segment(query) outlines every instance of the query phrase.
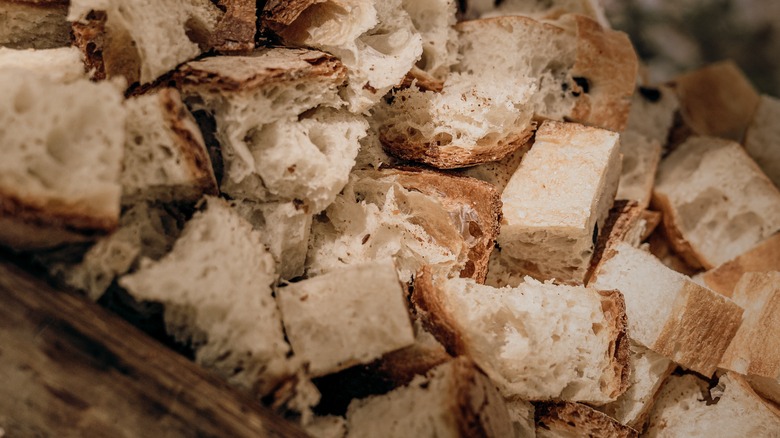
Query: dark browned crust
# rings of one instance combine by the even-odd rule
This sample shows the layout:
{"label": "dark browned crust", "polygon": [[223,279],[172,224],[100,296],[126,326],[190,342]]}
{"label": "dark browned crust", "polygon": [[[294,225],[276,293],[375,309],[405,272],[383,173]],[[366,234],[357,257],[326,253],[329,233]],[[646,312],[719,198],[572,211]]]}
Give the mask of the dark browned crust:
{"label": "dark browned crust", "polygon": [[411,300],[425,328],[446,348],[447,352],[453,356],[458,356],[467,352],[459,324],[446,308],[441,296],[441,290],[435,283],[433,272],[429,266],[425,266],[416,276],[414,280]]}
{"label": "dark browned crust", "polygon": [[614,378],[607,382],[607,386],[601,390],[611,398],[616,398],[623,394],[629,387],[631,370],[629,340],[627,332],[627,320],[625,300],[622,294],[618,290],[598,291],[601,298],[601,306],[605,319],[610,323],[609,327],[610,331],[608,353],[612,367],[612,371]]}
{"label": "dark browned crust", "polygon": [[216,50],[221,53],[230,54],[251,52],[255,46],[255,40],[257,20],[256,8],[257,2],[254,0],[219,0],[219,4],[225,8],[225,13],[218,23],[211,36],[210,45]]}
{"label": "dark browned crust", "polygon": [[596,243],[588,272],[585,277],[585,284],[590,283],[592,277],[599,267],[603,259],[605,261],[614,256],[614,246],[620,242],[624,241],[630,232],[638,223],[643,211],[636,201],[622,200],[616,200],[610,210]]}
{"label": "dark browned crust", "polygon": [[467,357],[462,356],[451,361],[452,370],[450,387],[453,388],[454,393],[451,399],[454,403],[455,418],[457,422],[458,436],[465,437],[508,437],[513,435],[513,428],[506,405],[503,398],[488,377]]}
{"label": "dark browned crust", "polygon": [[129,85],[139,81],[141,73],[141,61],[139,53],[135,47],[135,43],[126,29],[115,27],[110,27],[105,13],[101,11],[92,11],[88,15],[84,23],[74,23],[72,27],[73,33],[73,43],[81,50],[85,57],[85,65],[88,71],[95,69],[94,80],[123,76]]}
{"label": "dark browned crust", "polygon": [[261,13],[261,26],[269,29],[275,32],[282,32],[286,27],[290,25],[308,8],[316,4],[325,2],[327,0],[268,0],[265,4]]}
{"label": "dark browned crust", "polygon": [[433,368],[452,359],[452,357],[440,344],[430,345],[423,344],[416,342],[415,344],[389,353],[374,363],[368,366],[373,372],[392,382],[396,386],[400,386],[408,384],[416,375],[423,375]]}
{"label": "dark browned crust", "polygon": [[731,297],[737,283],[746,272],[759,272],[780,271],[780,232],[776,234],[746,252],[708,272],[704,273],[702,277],[707,286],[727,297]]}
{"label": "dark browned crust", "polygon": [[81,51],[84,56],[85,70],[92,75],[92,80],[104,80],[106,77],[106,72],[103,60],[103,53],[105,46],[105,27],[106,15],[102,12],[94,12],[89,14],[85,22],[74,22],[72,25],[72,34],[73,44]]}
{"label": "dark browned crust", "polygon": [[536,405],[535,418],[536,428],[554,432],[558,432],[564,436],[575,436],[593,438],[638,438],[638,432],[630,427],[621,424],[605,414],[587,406],[579,403],[559,402],[561,403],[541,403]]}

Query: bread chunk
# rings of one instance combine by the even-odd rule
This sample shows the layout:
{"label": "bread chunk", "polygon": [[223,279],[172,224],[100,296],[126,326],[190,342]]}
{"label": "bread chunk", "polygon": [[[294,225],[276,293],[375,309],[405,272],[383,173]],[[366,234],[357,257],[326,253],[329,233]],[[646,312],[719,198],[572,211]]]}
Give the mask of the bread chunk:
{"label": "bread chunk", "polygon": [[587,286],[602,289],[618,289],[624,294],[630,335],[634,341],[670,359],[683,366],[706,376],[712,376],[726,348],[736,333],[741,321],[743,310],[731,300],[693,282],[689,278],[666,267],[652,255],[621,241],[606,255]]}
{"label": "bread chunk", "polygon": [[780,117],[780,99],[769,96],[763,95],[754,114],[746,133],[744,144],[746,150],[776,186],[780,187],[780,127],[776,122]]}
{"label": "bread chunk", "polygon": [[404,290],[399,280],[392,260],[387,259],[348,267],[279,288],[275,292],[288,338],[296,355],[308,365],[308,371],[315,376],[332,373],[356,364],[371,362],[384,354],[414,344],[414,336],[404,297]]}
{"label": "bread chunk", "polygon": [[638,432],[630,427],[623,425],[604,414],[586,405],[578,403],[562,402],[564,403],[546,403],[538,405],[536,409],[536,437],[541,438],[573,437],[604,438],[638,438]]}
{"label": "bread chunk", "polygon": [[706,285],[712,289],[726,296],[731,297],[739,280],[748,272],[761,272],[780,271],[780,233],[777,233],[754,247],[717,267],[704,273],[702,277]]}
{"label": "bread chunk", "polygon": [[47,77],[27,70],[8,67],[0,70],[0,91],[5,97],[0,104],[0,126],[15,128],[0,130],[0,143],[5,154],[0,162],[0,243],[18,250],[51,247],[67,242],[91,240],[114,230],[119,221],[121,188],[119,179],[125,133],[124,129],[125,115],[121,93],[109,83],[96,84],[83,79],[66,84],[58,83]]}
{"label": "bread chunk", "polygon": [[0,46],[0,70],[8,68],[20,68],[40,74],[48,76],[52,81],[60,83],[69,83],[87,77],[79,50],[73,47],[64,47],[48,49],[12,49]]}
{"label": "bread chunk", "polygon": [[542,21],[554,21],[565,14],[571,13],[585,16],[597,22],[605,28],[610,28],[603,7],[598,0],[506,0],[499,2],[492,0],[470,0],[465,14],[468,18],[520,15],[527,16]]}
{"label": "bread chunk", "polygon": [[512,437],[512,425],[503,400],[487,377],[467,358],[458,358],[437,367],[429,372],[427,376],[415,378],[409,385],[395,390],[385,395],[356,400],[351,403],[347,413],[348,437],[360,437],[377,436],[402,438],[411,436],[464,437]]}
{"label": "bread chunk", "polygon": [[666,146],[680,103],[673,88],[665,85],[658,86],[638,86],[633,96],[627,124],[626,130],[634,131],[651,140],[657,141],[660,145]]}
{"label": "bread chunk", "polygon": [[219,5],[225,9],[225,13],[219,20],[211,37],[210,45],[221,53],[231,54],[249,52],[253,50],[255,46],[255,37],[257,30],[257,2],[253,0],[219,0]]}
{"label": "bread chunk", "polygon": [[618,138],[618,134],[576,124],[547,121],[539,128],[534,145],[524,158],[502,193],[504,219],[498,241],[504,254],[516,260],[519,270],[538,279],[555,279],[568,283],[583,284],[599,233],[603,227],[617,190],[621,167]]}
{"label": "bread chunk", "polygon": [[780,190],[768,179],[740,145],[732,141],[709,137],[692,137],[682,144],[661,163],[657,176],[653,204],[664,213],[663,224],[672,245],[688,263],[710,269],[732,259],[780,230]]}
{"label": "bread chunk", "polygon": [[647,208],[651,201],[656,171],[661,158],[662,146],[658,141],[649,139],[643,135],[633,131],[627,130],[620,134],[620,151],[623,157],[622,162],[622,172],[616,196],[617,199],[636,200],[642,208]]}
{"label": "bread chunk", "polygon": [[582,287],[543,284],[529,278],[519,287],[498,289],[479,284],[469,279],[444,279],[434,277],[429,269],[424,269],[415,279],[412,299],[429,330],[441,341],[451,354],[470,356],[491,378],[505,397],[529,400],[551,400],[584,401],[596,404],[603,404],[614,400],[625,391],[628,383],[628,351],[624,305],[621,293],[614,291],[599,291]]}
{"label": "bread chunk", "polygon": [[67,46],[70,42],[70,24],[66,19],[68,12],[68,0],[0,0],[0,20],[3,24],[0,28],[0,46],[16,49],[49,49]]}

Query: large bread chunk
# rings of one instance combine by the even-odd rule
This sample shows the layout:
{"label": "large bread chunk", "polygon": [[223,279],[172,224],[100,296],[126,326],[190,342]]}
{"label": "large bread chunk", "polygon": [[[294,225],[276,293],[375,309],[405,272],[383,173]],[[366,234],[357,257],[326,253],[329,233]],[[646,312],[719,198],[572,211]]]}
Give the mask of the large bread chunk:
{"label": "large bread chunk", "polygon": [[745,149],[777,187],[780,187],[780,127],[776,122],[780,117],[780,99],[765,95],[761,98],[752,120],[747,129],[744,142]]}
{"label": "large bread chunk", "polygon": [[0,47],[0,70],[12,67],[19,68],[45,75],[55,82],[64,83],[72,82],[87,77],[79,49],[72,47],[63,47],[48,49],[30,49],[20,50]]}
{"label": "large bread chunk", "polygon": [[472,0],[467,3],[466,15],[469,17],[476,16],[486,17],[512,15],[524,15],[539,20],[556,20],[562,15],[569,13],[579,14],[590,18],[596,21],[605,28],[610,28],[603,7],[598,0],[506,0],[498,2],[491,0]]}
{"label": "large bread chunk", "polygon": [[70,24],[67,20],[68,0],[0,0],[0,20],[3,24],[0,28],[0,46],[8,47],[16,49],[47,49],[61,47],[68,45],[70,41]]}
{"label": "large bread chunk", "polygon": [[617,191],[621,168],[618,134],[575,124],[547,121],[538,129],[534,145],[524,158],[502,193],[503,213],[502,229],[498,239],[503,254],[517,260],[518,269],[539,279],[556,279],[560,281],[583,284],[590,263],[599,230],[603,227]]}
{"label": "large bread chunk", "polygon": [[0,92],[4,97],[0,103],[0,130],[0,142],[3,146],[3,158],[0,162],[0,243],[16,249],[25,249],[57,246],[61,243],[91,239],[114,230],[119,221],[121,188],[119,178],[125,134],[124,130],[125,116],[121,93],[109,83],[97,84],[82,79],[64,85],[25,69],[8,68],[0,70]]}

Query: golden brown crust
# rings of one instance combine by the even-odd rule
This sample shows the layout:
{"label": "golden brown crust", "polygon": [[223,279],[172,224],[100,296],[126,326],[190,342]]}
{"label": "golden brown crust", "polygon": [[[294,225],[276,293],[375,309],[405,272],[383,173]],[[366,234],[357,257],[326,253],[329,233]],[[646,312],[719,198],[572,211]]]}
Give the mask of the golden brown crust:
{"label": "golden brown crust", "polygon": [[649,236],[653,233],[662,220],[662,214],[659,212],[651,210],[644,210],[641,215],[641,219],[645,221],[645,227],[643,232],[641,236],[641,241],[647,240]]}
{"label": "golden brown crust", "polygon": [[451,386],[455,392],[450,399],[454,402],[454,412],[459,414],[455,416],[460,437],[503,437],[512,436],[513,430],[505,402],[493,384],[470,359],[462,356],[452,361]]}
{"label": "golden brown crust", "polygon": [[467,351],[462,335],[462,331],[458,323],[447,309],[445,304],[442,300],[441,293],[430,267],[426,266],[416,275],[413,283],[412,302],[425,328],[446,348],[447,352],[453,356],[459,356]]}
{"label": "golden brown crust", "polygon": [[252,51],[255,46],[255,38],[257,21],[256,6],[256,0],[220,0],[219,4],[225,8],[225,13],[218,23],[211,36],[210,45],[215,48],[218,52],[231,54],[236,53],[243,53]]}
{"label": "golden brown crust", "polygon": [[423,375],[433,368],[452,359],[452,356],[444,349],[442,345],[436,343],[424,344],[417,342],[415,344],[389,353],[374,363],[368,366],[373,372],[381,376],[385,379],[392,381],[395,386],[402,386],[408,384],[416,375]]}
{"label": "golden brown crust", "polygon": [[404,78],[399,88],[409,88],[414,84],[422,91],[426,91],[441,92],[445,81],[437,79],[423,70],[414,65]]}
{"label": "golden brown crust", "polygon": [[629,341],[627,334],[627,324],[626,307],[623,295],[618,290],[597,291],[601,297],[601,306],[605,318],[609,323],[610,338],[608,353],[612,367],[612,379],[606,380],[607,388],[601,388],[603,392],[611,398],[617,398],[629,388],[631,371]]}
{"label": "golden brown crust", "polygon": [[105,27],[106,15],[102,12],[92,12],[84,22],[73,22],[72,27],[73,44],[84,54],[85,71],[91,72],[93,80],[102,80],[106,78],[106,73],[103,58],[103,53],[105,45]]}
{"label": "golden brown crust", "polygon": [[704,256],[698,253],[688,241],[684,238],[680,229],[676,222],[676,212],[667,196],[662,194],[655,190],[651,202],[651,206],[662,213],[662,226],[669,243],[676,253],[686,264],[695,269],[701,268],[710,269],[714,266],[706,260]]}
{"label": "golden brown crust", "polygon": [[702,278],[708,287],[728,297],[732,296],[737,283],[745,272],[759,272],[780,271],[780,233],[778,233],[744,253],[729,261],[703,274]]}
{"label": "golden brown crust", "polygon": [[290,25],[307,9],[316,4],[325,2],[327,0],[268,0],[265,4],[261,13],[261,26],[269,29],[275,32],[280,32]]}
{"label": "golden brown crust", "polygon": [[616,421],[605,414],[580,403],[560,402],[562,403],[542,403],[536,405],[535,419],[537,431],[543,430],[551,432],[550,435],[558,433],[564,436],[575,436],[593,438],[635,438],[639,436],[637,431]]}

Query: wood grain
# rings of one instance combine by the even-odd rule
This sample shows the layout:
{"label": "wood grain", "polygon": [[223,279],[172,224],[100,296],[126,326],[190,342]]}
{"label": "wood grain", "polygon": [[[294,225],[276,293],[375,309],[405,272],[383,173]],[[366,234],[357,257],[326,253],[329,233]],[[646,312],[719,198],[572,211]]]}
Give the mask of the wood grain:
{"label": "wood grain", "polygon": [[249,397],[230,388],[221,380],[165,347],[117,316],[77,295],[55,290],[0,256],[0,436],[13,437],[78,436],[101,437],[220,437],[307,436],[301,430],[277,416]]}

